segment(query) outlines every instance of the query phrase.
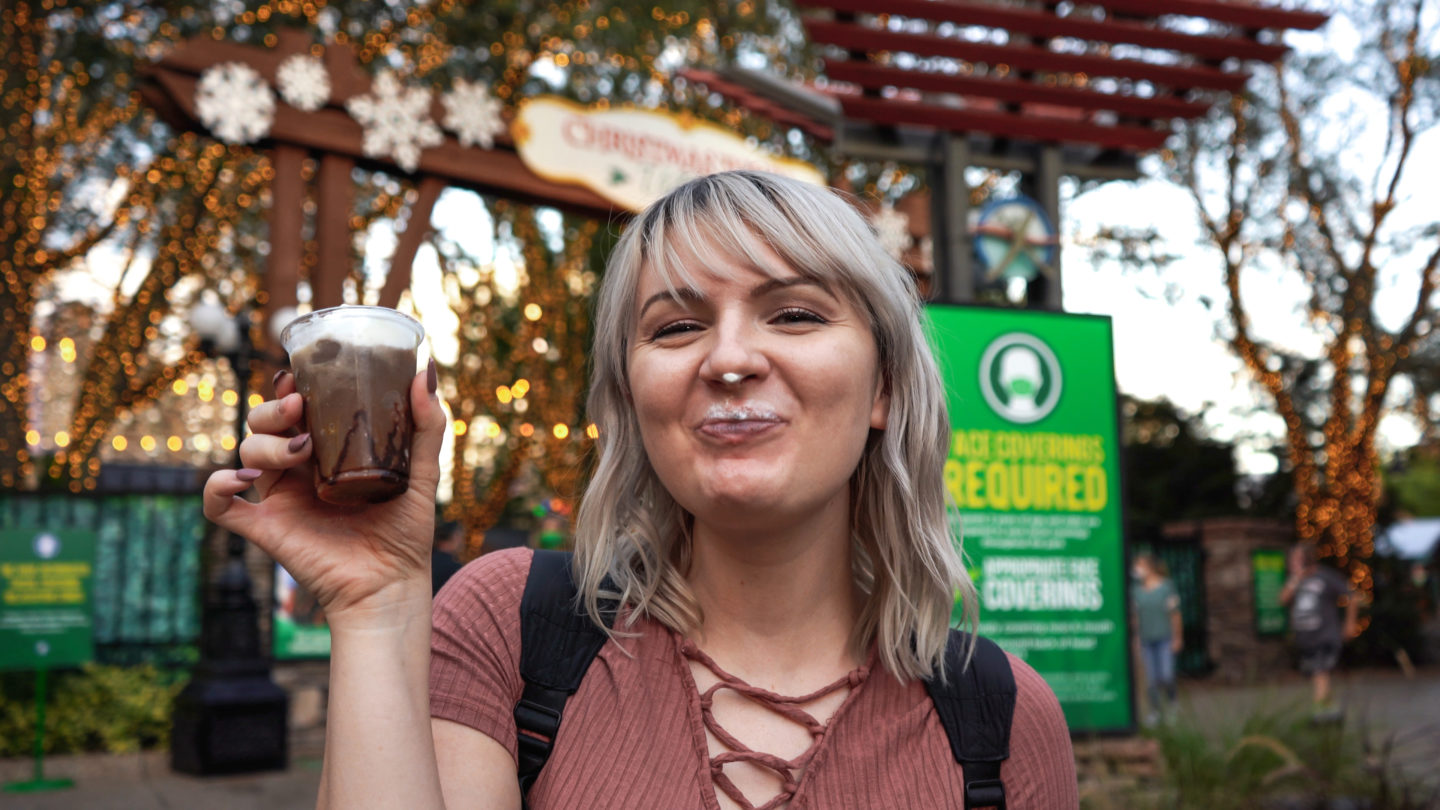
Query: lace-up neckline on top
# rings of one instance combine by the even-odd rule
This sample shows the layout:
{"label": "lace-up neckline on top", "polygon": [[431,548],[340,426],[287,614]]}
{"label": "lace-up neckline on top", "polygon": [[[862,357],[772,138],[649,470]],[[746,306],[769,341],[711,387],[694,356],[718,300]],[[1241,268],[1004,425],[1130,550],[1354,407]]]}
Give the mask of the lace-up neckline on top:
{"label": "lace-up neckline on top", "polygon": [[[775,810],[784,806],[794,798],[808,766],[820,750],[830,728],[870,674],[873,658],[841,678],[808,694],[797,696],[785,696],[751,685],[724,670],[689,639],[678,638],[679,650],[687,663],[692,662],[712,674],[716,682],[702,690],[697,686],[700,712],[705,728],[724,750],[717,754],[707,750],[711,779],[714,785],[743,810]],[[810,745],[801,753],[790,759],[752,749],[724,728],[715,717],[715,696],[727,690],[804,729],[811,737]],[[755,805],[723,770],[730,763],[747,763],[772,772],[781,782],[778,793],[760,805]],[[804,707],[820,702],[842,690],[847,691],[842,701],[822,723]]]}

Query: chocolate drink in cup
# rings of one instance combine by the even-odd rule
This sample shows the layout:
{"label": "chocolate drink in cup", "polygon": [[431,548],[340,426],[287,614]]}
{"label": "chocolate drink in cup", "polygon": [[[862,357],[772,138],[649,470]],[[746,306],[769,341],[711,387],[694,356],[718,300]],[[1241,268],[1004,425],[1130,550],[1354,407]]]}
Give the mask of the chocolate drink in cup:
{"label": "chocolate drink in cup", "polygon": [[345,306],[317,311],[297,318],[283,330],[281,341],[289,355],[297,389],[304,399],[306,428],[312,436],[316,494],[321,500],[343,507],[385,502],[403,493],[408,485],[413,428],[409,390],[417,368],[417,350],[425,332],[415,320],[392,309],[380,307]]}

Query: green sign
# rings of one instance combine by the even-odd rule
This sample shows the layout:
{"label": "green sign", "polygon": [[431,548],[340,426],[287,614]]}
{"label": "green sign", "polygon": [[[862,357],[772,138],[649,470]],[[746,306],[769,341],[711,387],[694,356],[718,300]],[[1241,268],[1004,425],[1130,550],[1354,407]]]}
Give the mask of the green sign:
{"label": "green sign", "polygon": [[1073,731],[1125,730],[1134,726],[1129,652],[1111,324],[1108,318],[1019,310],[930,306],[931,331],[947,390],[952,434],[944,481],[959,511],[964,553],[981,598],[980,632],[1034,667],[1055,691]]}
{"label": "green sign", "polygon": [[91,592],[96,543],[93,531],[50,531],[34,529],[0,531],[0,670],[35,670],[77,666],[93,659]]}
{"label": "green sign", "polygon": [[1277,549],[1255,549],[1251,556],[1255,625],[1256,633],[1261,636],[1283,635],[1289,626],[1286,608],[1280,603],[1280,595],[1287,578],[1286,551]]}
{"label": "green sign", "polygon": [[285,569],[277,564],[275,574],[275,601],[272,616],[272,651],[275,658],[285,660],[329,657],[331,640],[323,610],[313,595],[297,583]]}

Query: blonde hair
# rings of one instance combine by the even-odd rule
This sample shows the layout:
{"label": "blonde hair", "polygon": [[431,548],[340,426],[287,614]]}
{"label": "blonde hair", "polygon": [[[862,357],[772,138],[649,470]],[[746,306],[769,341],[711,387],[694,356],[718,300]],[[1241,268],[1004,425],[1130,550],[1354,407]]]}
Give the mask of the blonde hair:
{"label": "blonde hair", "polygon": [[847,298],[870,322],[889,403],[887,429],[872,431],[851,482],[852,548],[855,582],[866,598],[851,641],[862,655],[874,641],[884,667],[899,679],[941,676],[953,605],[960,600],[964,620],[974,629],[977,599],[957,550],[942,475],[950,433],[942,382],[923,330],[921,301],[911,275],[887,253],[867,223],[852,206],[829,189],[762,172],[732,171],[697,178],[667,193],[632,221],[612,252],[596,301],[594,350],[588,416],[599,428],[597,464],[578,511],[575,544],[575,573],[584,607],[599,623],[601,598],[618,598],[633,619],[645,614],[681,634],[699,626],[703,617],[684,577],[690,562],[687,515],[668,493],[644,453],[638,423],[628,396],[627,351],[635,326],[635,298],[643,270],[658,272],[671,291],[692,285],[697,263],[717,253],[762,270],[769,265],[758,248],[769,247],[789,268]]}

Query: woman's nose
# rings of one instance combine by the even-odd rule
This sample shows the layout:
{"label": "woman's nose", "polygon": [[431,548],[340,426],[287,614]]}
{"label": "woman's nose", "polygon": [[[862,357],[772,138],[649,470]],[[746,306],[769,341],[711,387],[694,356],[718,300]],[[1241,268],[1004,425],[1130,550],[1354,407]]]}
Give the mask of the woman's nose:
{"label": "woman's nose", "polygon": [[752,326],[734,318],[723,318],[713,328],[712,337],[700,369],[700,376],[708,382],[723,385],[732,385],[754,377],[763,377],[770,366],[763,345],[763,336]]}

